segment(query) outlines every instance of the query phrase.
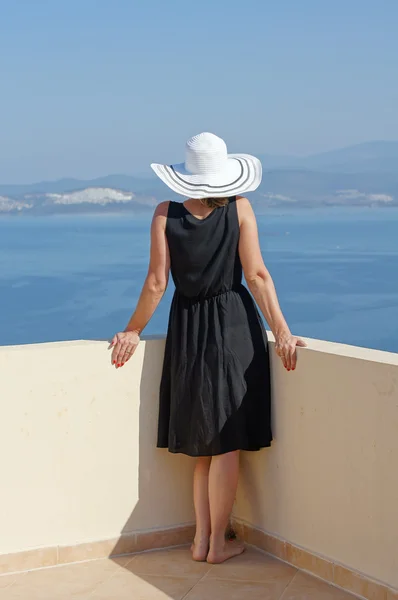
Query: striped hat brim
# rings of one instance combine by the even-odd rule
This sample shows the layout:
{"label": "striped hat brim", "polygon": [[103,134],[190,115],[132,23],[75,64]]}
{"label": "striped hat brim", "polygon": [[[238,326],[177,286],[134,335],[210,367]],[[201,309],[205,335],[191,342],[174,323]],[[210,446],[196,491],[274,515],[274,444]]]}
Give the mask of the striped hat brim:
{"label": "striped hat brim", "polygon": [[192,198],[219,197],[226,197],[239,195],[256,190],[261,183],[262,173],[261,162],[254,156],[243,154],[229,154],[226,167],[223,171],[216,174],[204,175],[192,174],[185,169],[184,163],[175,165],[164,165],[155,163],[150,166],[159,178],[174,192],[183,196]]}

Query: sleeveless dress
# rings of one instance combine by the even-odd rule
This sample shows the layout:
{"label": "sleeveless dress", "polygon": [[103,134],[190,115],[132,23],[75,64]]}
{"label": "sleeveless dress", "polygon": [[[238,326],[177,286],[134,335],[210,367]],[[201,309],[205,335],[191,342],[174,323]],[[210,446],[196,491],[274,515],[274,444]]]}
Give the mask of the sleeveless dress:
{"label": "sleeveless dress", "polygon": [[203,221],[195,217],[180,202],[169,202],[166,230],[171,262],[171,272],[176,288],[171,306],[160,390],[160,398],[157,446],[175,453],[182,453],[192,456],[211,456],[238,450],[255,451],[271,445],[271,403],[268,343],[264,326],[251,295],[242,284],[242,268],[238,251],[240,231],[235,198],[230,198],[228,205],[214,209]]}

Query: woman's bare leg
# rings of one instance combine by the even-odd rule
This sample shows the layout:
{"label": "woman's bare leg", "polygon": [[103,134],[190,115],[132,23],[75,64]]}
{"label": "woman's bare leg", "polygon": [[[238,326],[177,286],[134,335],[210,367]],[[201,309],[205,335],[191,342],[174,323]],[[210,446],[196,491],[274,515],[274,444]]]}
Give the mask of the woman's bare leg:
{"label": "woman's bare leg", "polygon": [[196,530],[195,539],[192,548],[192,555],[194,560],[201,561],[205,561],[209,551],[210,527],[209,487],[209,470],[211,461],[211,457],[199,457],[197,460],[194,473],[194,501],[196,520]]}
{"label": "woman's bare leg", "polygon": [[225,536],[236,494],[239,472],[239,450],[225,454],[212,457],[209,473],[209,497],[211,526],[210,547],[207,559],[208,563],[220,563],[241,553],[245,550],[243,544],[226,541]]}

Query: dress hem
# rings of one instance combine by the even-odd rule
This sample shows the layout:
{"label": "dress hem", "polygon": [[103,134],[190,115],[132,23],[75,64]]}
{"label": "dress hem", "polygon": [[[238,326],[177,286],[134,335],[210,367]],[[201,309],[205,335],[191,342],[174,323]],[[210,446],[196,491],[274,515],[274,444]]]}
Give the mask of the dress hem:
{"label": "dress hem", "polygon": [[260,446],[256,447],[250,447],[250,448],[238,446],[239,447],[232,447],[231,449],[220,452],[210,453],[192,453],[183,449],[172,449],[165,445],[157,445],[157,449],[167,449],[169,453],[174,454],[182,454],[194,458],[207,457],[218,456],[232,452],[236,451],[253,452],[257,452],[265,448],[271,447],[272,438],[270,441],[265,443]]}

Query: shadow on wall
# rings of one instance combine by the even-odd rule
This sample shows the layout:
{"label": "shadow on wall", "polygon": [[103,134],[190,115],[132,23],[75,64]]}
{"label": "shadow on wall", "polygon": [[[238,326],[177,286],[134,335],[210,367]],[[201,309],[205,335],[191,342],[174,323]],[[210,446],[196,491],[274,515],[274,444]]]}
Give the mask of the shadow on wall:
{"label": "shadow on wall", "polygon": [[[126,544],[123,538],[135,532],[176,528],[186,525],[192,526],[194,520],[192,489],[192,479],[194,463],[193,459],[182,455],[171,455],[167,450],[156,448],[158,417],[158,385],[154,385],[154,381],[159,383],[163,361],[163,353],[159,352],[159,345],[145,343],[140,385],[138,485],[138,500],[129,518],[123,528],[120,539],[113,550],[112,555],[122,554],[126,552]],[[146,543],[150,549],[151,541],[146,532]],[[131,478],[137,475],[131,472]]]}

